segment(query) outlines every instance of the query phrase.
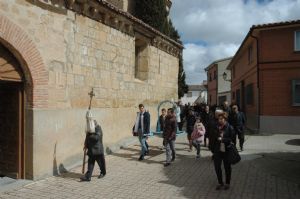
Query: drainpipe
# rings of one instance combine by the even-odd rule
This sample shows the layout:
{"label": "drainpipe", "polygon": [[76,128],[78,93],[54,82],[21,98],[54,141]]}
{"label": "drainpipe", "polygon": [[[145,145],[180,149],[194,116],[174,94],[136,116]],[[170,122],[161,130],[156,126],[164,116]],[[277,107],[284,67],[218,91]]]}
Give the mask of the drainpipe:
{"label": "drainpipe", "polygon": [[253,31],[251,31],[250,37],[254,38],[256,41],[256,58],[257,74],[257,91],[258,89],[257,98],[257,115],[258,113],[257,122],[257,129],[259,133],[260,125],[260,108],[261,110],[260,103],[260,86],[259,75],[260,73],[259,62],[260,64],[259,59],[259,46],[258,37],[257,37],[253,35],[252,36]]}

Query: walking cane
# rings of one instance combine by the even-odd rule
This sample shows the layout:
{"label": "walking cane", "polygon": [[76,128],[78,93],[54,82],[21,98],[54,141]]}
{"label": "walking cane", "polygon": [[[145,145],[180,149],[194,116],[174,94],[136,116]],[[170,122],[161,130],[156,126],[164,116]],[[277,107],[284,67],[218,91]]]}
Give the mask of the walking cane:
{"label": "walking cane", "polygon": [[[84,152],[83,161],[82,170],[82,174],[86,173],[85,172],[85,168],[86,158],[87,149],[85,147]],[[94,90],[93,92],[93,88],[92,87],[92,91],[87,94],[90,96],[90,101],[88,110],[91,110],[92,99],[95,95]]]}

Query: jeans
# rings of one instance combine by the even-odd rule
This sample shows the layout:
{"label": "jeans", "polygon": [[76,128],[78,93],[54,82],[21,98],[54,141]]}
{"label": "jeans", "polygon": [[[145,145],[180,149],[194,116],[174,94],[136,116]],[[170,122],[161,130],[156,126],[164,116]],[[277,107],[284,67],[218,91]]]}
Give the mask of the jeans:
{"label": "jeans", "polygon": [[215,170],[218,180],[219,185],[220,184],[225,184],[223,183],[222,174],[222,161],[223,161],[225,172],[226,180],[226,184],[230,184],[231,176],[231,165],[228,160],[225,152],[216,152],[218,153],[214,153],[213,157]]}
{"label": "jeans", "polygon": [[176,153],[175,152],[175,140],[166,140],[165,142],[166,146],[165,144],[166,148],[166,162],[169,163],[170,163],[173,158],[174,161]]}
{"label": "jeans", "polygon": [[197,151],[197,155],[200,155],[200,143],[202,142],[195,140],[194,141],[193,139],[192,144],[196,149]]}
{"label": "jeans", "polygon": [[104,154],[100,154],[102,155],[89,156],[88,161],[88,170],[86,174],[85,173],[86,177],[86,178],[90,179],[92,175],[95,163],[96,160],[98,165],[99,165],[101,174],[105,175],[106,173],[106,167]]}
{"label": "jeans", "polygon": [[148,147],[149,147],[147,142],[146,141],[147,137],[143,136],[140,132],[139,134],[139,141],[141,145],[141,156],[144,156],[147,151],[148,151]]}

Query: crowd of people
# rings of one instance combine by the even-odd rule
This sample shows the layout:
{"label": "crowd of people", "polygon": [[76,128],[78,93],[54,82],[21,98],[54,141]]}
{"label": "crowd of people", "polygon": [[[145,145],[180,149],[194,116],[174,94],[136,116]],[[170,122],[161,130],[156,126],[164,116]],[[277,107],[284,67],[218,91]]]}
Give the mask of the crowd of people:
{"label": "crowd of people", "polygon": [[[231,163],[228,157],[228,148],[232,145],[236,145],[237,141],[236,137],[238,137],[240,150],[243,151],[244,137],[244,129],[246,120],[244,115],[235,104],[229,105],[226,100],[220,107],[210,107],[205,104],[198,104],[194,106],[185,105],[184,106],[178,103],[177,107],[169,108],[167,111],[164,107],[161,111],[161,114],[159,118],[160,129],[162,130],[163,144],[166,151],[166,161],[164,165],[166,167],[170,166],[176,157],[176,151],[175,147],[176,133],[183,130],[184,126],[187,134],[188,146],[189,146],[188,151],[193,151],[193,146],[196,150],[196,158],[200,159],[200,153],[201,145],[208,148],[212,153],[212,157],[218,181],[217,190],[223,189],[227,190],[230,186],[231,174]],[[140,161],[144,160],[144,158],[149,152],[149,146],[147,142],[147,139],[150,134],[150,116],[149,112],[145,111],[144,105],[140,104],[133,131],[139,138],[141,146]],[[224,166],[226,179],[225,180],[225,185],[222,176],[222,162]]]}
{"label": "crowd of people", "polygon": [[[243,151],[244,137],[244,128],[246,120],[244,115],[235,104],[229,106],[226,101],[219,107],[210,107],[205,104],[198,104],[194,106],[184,106],[179,103],[175,107],[167,109],[163,108],[159,119],[160,129],[162,130],[163,146],[166,151],[166,161],[164,165],[166,167],[170,166],[176,159],[176,150],[175,145],[176,135],[178,131],[182,131],[184,126],[187,134],[188,151],[193,152],[193,146],[196,150],[196,159],[200,158],[201,145],[208,148],[212,153],[212,158],[214,162],[214,166],[218,181],[217,190],[223,189],[227,190],[230,186],[231,176],[231,162],[228,154],[230,146],[238,144],[236,137],[238,137],[240,150]],[[89,110],[86,116],[87,125],[84,149],[87,153],[88,157],[88,170],[80,181],[90,181],[93,171],[95,162],[97,162],[100,168],[100,173],[99,178],[103,178],[106,174],[106,170],[102,137],[103,135],[100,125],[93,118]],[[132,131],[134,136],[138,136],[141,147],[139,161],[143,161],[145,156],[149,154],[149,147],[147,140],[150,134],[150,113],[146,111],[144,105],[140,104]],[[225,180],[225,185],[222,176],[222,162],[224,166],[226,179]]]}

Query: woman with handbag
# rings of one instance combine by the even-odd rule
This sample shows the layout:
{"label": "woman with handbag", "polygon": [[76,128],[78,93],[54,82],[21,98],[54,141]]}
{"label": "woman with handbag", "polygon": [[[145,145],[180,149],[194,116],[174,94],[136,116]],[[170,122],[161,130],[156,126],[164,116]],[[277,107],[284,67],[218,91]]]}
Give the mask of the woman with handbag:
{"label": "woman with handbag", "polygon": [[[218,131],[215,131],[214,135],[212,137],[211,148],[213,153],[213,157],[215,170],[218,180],[218,185],[215,190],[219,190],[223,188],[226,190],[229,189],[230,185],[231,177],[231,163],[228,158],[229,151],[228,148],[234,140],[235,135],[233,127],[227,122],[228,117],[227,113],[223,112],[218,114]],[[222,161],[224,165],[226,179],[225,184],[226,182],[225,186],[222,177]]]}
{"label": "woman with handbag", "polygon": [[200,145],[203,141],[204,140],[204,136],[206,132],[205,128],[200,119],[201,118],[198,118],[197,117],[196,122],[194,126],[194,130],[191,136],[192,141],[192,145],[196,148],[197,152],[196,159],[199,159],[200,157]]}

